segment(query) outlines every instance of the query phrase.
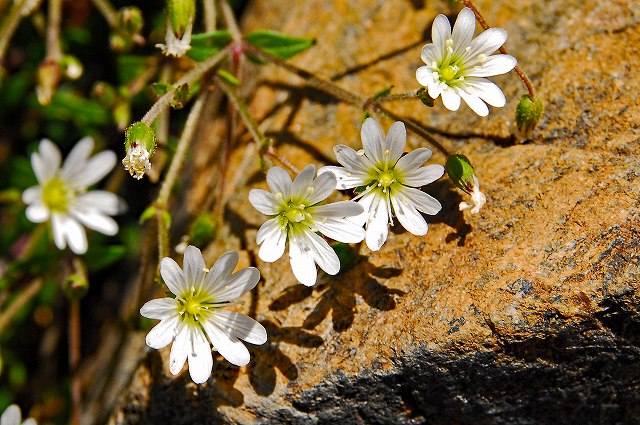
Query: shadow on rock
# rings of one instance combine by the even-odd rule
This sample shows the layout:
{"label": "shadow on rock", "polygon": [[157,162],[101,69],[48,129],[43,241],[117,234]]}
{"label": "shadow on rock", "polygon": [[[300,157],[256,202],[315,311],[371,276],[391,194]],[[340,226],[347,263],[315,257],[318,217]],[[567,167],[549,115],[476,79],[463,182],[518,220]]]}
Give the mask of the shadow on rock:
{"label": "shadow on rock", "polygon": [[270,395],[274,391],[277,377],[276,372],[276,368],[289,380],[295,380],[298,376],[298,370],[294,363],[281,351],[279,345],[283,342],[296,345],[303,347],[314,348],[321,346],[324,341],[321,337],[312,334],[298,327],[281,327],[270,321],[261,321],[267,330],[269,337],[268,341],[264,345],[256,347],[252,347],[252,361],[248,367],[248,373],[250,382],[256,393],[262,396]]}

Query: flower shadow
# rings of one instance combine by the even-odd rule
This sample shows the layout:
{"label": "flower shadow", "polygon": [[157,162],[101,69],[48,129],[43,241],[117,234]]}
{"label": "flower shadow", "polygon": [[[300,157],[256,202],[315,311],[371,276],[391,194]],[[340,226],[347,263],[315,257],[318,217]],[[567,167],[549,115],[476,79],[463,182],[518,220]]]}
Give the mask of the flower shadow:
{"label": "flower shadow", "polygon": [[291,360],[280,348],[280,344],[283,342],[303,347],[316,348],[322,345],[324,341],[321,337],[310,333],[298,327],[282,327],[269,320],[260,322],[266,327],[269,338],[265,345],[251,347],[252,355],[252,361],[248,366],[248,372],[249,380],[256,393],[262,396],[268,396],[274,391],[277,379],[276,368],[289,380],[295,380],[298,376],[298,369]]}
{"label": "flower shadow", "polygon": [[[359,256],[350,269],[326,280],[326,284],[320,284],[315,290],[322,291],[320,299],[311,312],[303,322],[303,329],[314,329],[331,313],[333,329],[339,332],[343,332],[353,324],[357,301],[356,294],[360,295],[366,304],[376,309],[386,311],[394,309],[396,305],[395,295],[405,295],[403,291],[395,289],[390,289],[380,283],[377,278],[386,279],[399,276],[403,270],[386,267],[377,267],[370,263],[365,256]],[[276,311],[283,310],[294,304],[301,302],[312,294],[314,289],[298,285],[288,289],[278,298],[271,303],[269,309]],[[353,281],[353,285],[346,284]]]}

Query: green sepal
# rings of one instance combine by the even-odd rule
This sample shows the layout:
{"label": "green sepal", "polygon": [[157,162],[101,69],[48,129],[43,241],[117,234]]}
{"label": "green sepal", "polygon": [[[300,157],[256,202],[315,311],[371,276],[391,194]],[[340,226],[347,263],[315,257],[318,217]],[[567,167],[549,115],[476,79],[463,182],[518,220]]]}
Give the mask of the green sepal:
{"label": "green sepal", "polygon": [[167,5],[168,12],[174,34],[178,38],[182,38],[188,27],[188,26],[193,24],[195,16],[195,0],[168,0]]}
{"label": "green sepal", "polygon": [[534,129],[541,117],[543,110],[543,105],[539,98],[532,100],[528,94],[526,94],[521,97],[516,109],[516,121],[518,129],[526,135]]}
{"label": "green sepal", "polygon": [[433,107],[435,103],[434,102],[435,100],[428,94],[428,90],[423,87],[419,89],[418,89],[417,93],[418,97],[422,102],[425,106],[432,107]]}
{"label": "green sepal", "polygon": [[245,38],[250,44],[264,51],[281,59],[287,59],[303,52],[315,44],[315,40],[306,38],[294,37],[282,34],[275,31],[270,31],[258,31],[248,34]]}
{"label": "green sepal", "polygon": [[475,171],[470,161],[466,156],[459,154],[455,154],[448,157],[445,166],[446,171],[451,181],[462,190],[469,194],[473,191],[473,178],[475,175]]}
{"label": "green sepal", "polygon": [[151,127],[144,123],[139,121],[132,124],[125,130],[125,150],[128,151],[132,143],[141,144],[149,153],[151,157],[155,151],[156,143],[155,131]]}

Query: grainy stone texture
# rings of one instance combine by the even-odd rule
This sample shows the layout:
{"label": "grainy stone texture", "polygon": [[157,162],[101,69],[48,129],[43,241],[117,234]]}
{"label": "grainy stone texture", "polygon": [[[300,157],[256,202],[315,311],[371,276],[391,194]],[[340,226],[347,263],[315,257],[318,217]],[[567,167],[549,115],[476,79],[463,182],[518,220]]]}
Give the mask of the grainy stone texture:
{"label": "grainy stone texture", "polygon": [[[508,29],[510,36],[506,46],[532,78],[545,107],[544,117],[529,142],[512,139],[516,102],[525,91],[514,74],[495,78],[509,99],[505,108],[493,109],[488,119],[477,117],[463,104],[457,113],[446,111],[439,102],[431,109],[414,102],[390,102],[389,109],[435,129],[446,146],[473,159],[489,202],[479,215],[461,214],[456,206],[464,197],[445,179],[424,189],[443,202],[443,211],[430,219],[429,235],[418,238],[396,227],[379,253],[360,246],[356,263],[336,277],[323,277],[312,290],[295,283],[286,258],[269,265],[256,260],[255,234],[263,219],[246,201],[249,188],[265,186],[246,136],[233,153],[225,216],[229,223],[219,243],[205,250],[210,262],[227,248],[245,250],[244,263],[256,261],[265,279],[246,301],[245,310],[267,326],[270,339],[264,347],[252,347],[252,364],[236,369],[218,356],[212,379],[198,390],[185,373],[174,380],[167,372],[167,350],[146,356],[114,417],[125,423],[316,423],[445,424],[640,423],[640,297],[639,293],[640,115],[638,100],[640,77],[640,3],[620,0],[480,1],[476,3],[490,24]],[[419,53],[436,13],[457,14],[445,1],[355,0],[280,2],[258,0],[246,11],[245,28],[267,28],[318,39],[315,47],[292,62],[368,96],[393,83],[395,92],[416,89],[415,70],[421,63]],[[334,161],[332,146],[339,142],[358,148],[362,111],[304,86],[303,81],[271,66],[246,68],[243,79],[253,84],[251,109],[282,153],[301,169],[307,163],[326,164]],[[200,139],[185,203],[192,213],[210,197],[212,170],[218,162],[215,135],[224,134],[218,122]],[[429,145],[410,133],[412,147]],[[431,162],[444,163],[444,156],[435,150]]]}

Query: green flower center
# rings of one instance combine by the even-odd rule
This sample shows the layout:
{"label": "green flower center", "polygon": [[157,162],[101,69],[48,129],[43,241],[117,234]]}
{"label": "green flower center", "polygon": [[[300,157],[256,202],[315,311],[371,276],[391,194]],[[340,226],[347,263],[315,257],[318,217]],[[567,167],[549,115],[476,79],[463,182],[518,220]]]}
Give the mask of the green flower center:
{"label": "green flower center", "polygon": [[393,183],[397,180],[396,179],[394,175],[393,170],[382,171],[378,176],[378,185],[384,187],[382,188],[387,188]]}
{"label": "green flower center", "polygon": [[192,289],[190,292],[186,292],[181,296],[176,298],[179,306],[179,310],[182,320],[187,322],[192,325],[201,321],[201,318],[206,318],[212,308],[216,308],[215,303],[210,297],[206,291]]}
{"label": "green flower center", "polygon": [[440,80],[448,85],[455,82],[460,79],[459,72],[460,74],[460,68],[456,65],[448,65],[443,67],[439,69]]}
{"label": "green flower center", "polygon": [[42,189],[42,198],[45,205],[51,212],[67,212],[68,208],[70,191],[66,186],[64,181],[58,177],[54,177],[45,184]]}
{"label": "green flower center", "polygon": [[294,204],[293,202],[289,202],[287,206],[280,212],[289,222],[298,223],[302,221],[306,218],[305,210],[306,206],[303,204]]}

